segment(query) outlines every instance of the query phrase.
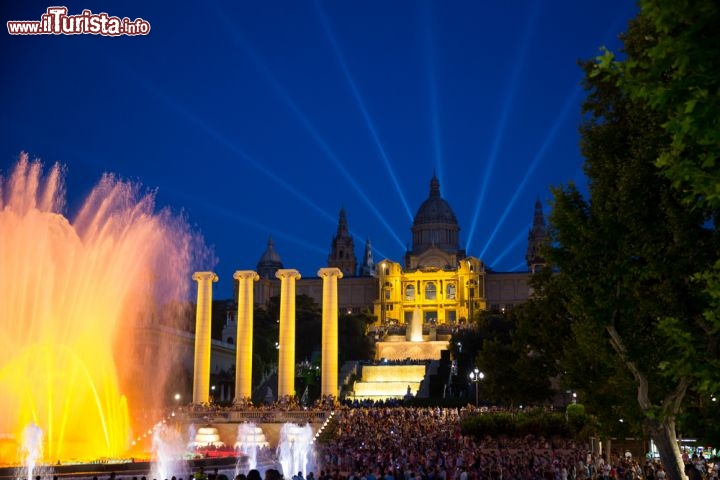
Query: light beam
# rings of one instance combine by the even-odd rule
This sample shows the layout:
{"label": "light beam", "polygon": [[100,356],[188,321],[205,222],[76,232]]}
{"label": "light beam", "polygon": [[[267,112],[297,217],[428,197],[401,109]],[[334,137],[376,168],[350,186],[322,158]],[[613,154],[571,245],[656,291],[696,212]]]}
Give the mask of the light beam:
{"label": "light beam", "polygon": [[427,58],[427,70],[430,99],[431,119],[436,173],[441,185],[445,185],[443,175],[443,169],[441,139],[440,131],[437,84],[435,72],[436,51],[433,34],[431,9],[433,5],[429,2],[424,2],[423,17],[425,33],[425,48],[428,53]]}
{"label": "light beam", "polygon": [[279,95],[322,150],[366,204],[400,246],[404,249],[404,244],[378,209],[353,178],[325,140],[285,89],[279,82],[258,55],[245,41],[237,31],[231,30],[226,17],[218,14],[219,18],[234,42],[242,48],[258,69],[264,75],[278,95]]}
{"label": "light beam", "polygon": [[366,124],[378,149],[384,164],[407,213],[408,217],[412,221],[413,217],[406,198],[403,193],[391,164],[386,153],[370,115],[366,108],[355,82],[348,68],[336,39],[329,24],[328,20],[317,0],[315,2],[316,10],[335,54],[353,94],[353,96],[362,114]]}
{"label": "light beam", "polygon": [[520,42],[518,55],[512,71],[511,78],[507,91],[500,119],[497,125],[492,146],[484,174],[482,176],[482,182],[481,186],[472,217],[472,220],[468,235],[467,247],[469,252],[471,242],[474,237],[475,231],[489,183],[489,180],[492,176],[500,145],[505,133],[507,121],[515,98],[520,76],[532,35],[537,14],[537,1],[533,1],[522,41]]}
{"label": "light beam", "polygon": [[305,203],[322,216],[332,222],[336,221],[335,217],[316,204],[305,195],[277,175],[271,170],[265,167],[262,162],[257,160],[245,152],[237,145],[222,135],[212,127],[193,114],[169,96],[155,88],[150,82],[139,77],[128,65],[123,68],[124,74],[129,74],[142,86],[147,90],[183,116],[185,119],[198,126],[215,140],[243,159],[248,164],[265,175],[269,178]]}
{"label": "light beam", "polygon": [[540,162],[544,157],[547,150],[554,140],[560,127],[564,122],[571,108],[575,105],[575,101],[582,89],[578,84],[566,101],[561,111],[557,117],[543,143],[527,169],[523,178],[503,212],[493,231],[481,252],[480,257],[482,257],[498,232],[503,225],[510,211],[516,203],[517,199]]}
{"label": "light beam", "polygon": [[510,251],[514,249],[522,240],[527,238],[527,233],[524,229],[514,238],[512,242],[508,244],[504,250],[490,263],[493,265],[497,265],[504,257],[508,255]]}

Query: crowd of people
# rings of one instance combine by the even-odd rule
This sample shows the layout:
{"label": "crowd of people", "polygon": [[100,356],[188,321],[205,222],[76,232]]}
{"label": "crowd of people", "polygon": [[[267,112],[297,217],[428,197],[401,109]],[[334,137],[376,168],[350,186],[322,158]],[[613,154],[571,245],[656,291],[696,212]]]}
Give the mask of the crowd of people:
{"label": "crowd of people", "polygon": [[[316,444],[314,479],[323,480],[481,480],[485,479],[554,480],[616,479],[621,480],[664,480],[665,472],[659,460],[634,457],[628,453],[612,452],[609,456],[594,454],[588,445],[580,445],[571,440],[530,436],[522,438],[488,437],[477,439],[461,433],[460,422],[465,415],[492,412],[468,406],[461,409],[408,407],[400,400],[383,402],[349,401],[340,403],[333,397],[322,397],[312,407],[301,407],[294,398],[282,399],[274,405],[254,405],[249,402],[243,408],[270,411],[300,409],[319,411],[335,410],[335,427],[331,440]],[[708,464],[702,455],[688,456],[685,464],[693,468],[686,473],[693,480],[703,479],[718,480],[718,464]]]}
{"label": "crowd of people", "polygon": [[[614,479],[623,480],[663,480],[666,476],[660,461],[634,458],[629,452],[614,452],[609,457],[591,453],[587,445],[580,445],[569,439],[554,439],[532,436],[522,438],[488,437],[477,439],[461,434],[460,423],[463,413],[457,409],[397,407],[343,409],[335,416],[336,426],[332,439],[317,446],[317,464],[320,469],[319,480],[481,480],[485,479],[552,480]],[[687,465],[703,478],[716,480],[718,476],[717,465],[710,465],[701,455],[694,458],[687,457]]]}
{"label": "crowd of people", "polygon": [[[504,436],[478,438],[461,433],[461,421],[464,416],[492,412],[469,406],[464,408],[414,407],[403,406],[401,402],[388,402],[382,405],[341,405],[332,397],[320,399],[317,409],[334,408],[333,423],[323,440],[316,443],[310,471],[282,475],[273,465],[272,449],[265,449],[257,458],[267,466],[263,475],[257,470],[239,474],[235,480],[549,480],[665,480],[666,473],[659,459],[636,458],[629,452],[613,452],[602,455],[592,452],[589,445],[579,444],[572,440],[529,435],[522,438],[512,438]],[[709,463],[702,454],[682,451],[689,480],[718,480],[719,462]],[[224,475],[218,476],[212,474],[195,480],[224,480]]]}

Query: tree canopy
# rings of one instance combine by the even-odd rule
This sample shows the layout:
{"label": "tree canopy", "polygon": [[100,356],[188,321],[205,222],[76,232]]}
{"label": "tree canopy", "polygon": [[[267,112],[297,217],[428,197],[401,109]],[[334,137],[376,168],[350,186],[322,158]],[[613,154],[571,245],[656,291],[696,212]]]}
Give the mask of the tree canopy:
{"label": "tree canopy", "polygon": [[717,37],[717,7],[704,2],[643,1],[640,14],[632,21],[623,40],[624,50],[617,56],[608,52],[597,60],[584,63],[587,95],[580,141],[589,183],[588,199],[572,184],[555,188],[546,256],[556,273],[539,281],[536,297],[528,308],[538,308],[538,301],[555,302],[542,317],[555,320],[554,327],[567,334],[557,358],[566,379],[583,390],[584,401],[600,413],[610,432],[614,421],[634,418],[657,443],[671,479],[685,476],[675,437],[676,422],[688,411],[701,408],[717,390],[719,375],[717,345],[720,335],[717,319],[717,272],[706,272],[708,266],[717,265],[720,249],[715,211],[720,203],[718,169],[713,167],[718,151],[717,58],[719,42],[702,43]]}

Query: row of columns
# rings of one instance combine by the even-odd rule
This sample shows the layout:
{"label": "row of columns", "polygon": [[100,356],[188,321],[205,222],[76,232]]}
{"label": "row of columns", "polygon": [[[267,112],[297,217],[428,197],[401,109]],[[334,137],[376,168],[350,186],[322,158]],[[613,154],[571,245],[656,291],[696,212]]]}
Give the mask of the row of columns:
{"label": "row of columns", "polygon": [[[242,401],[252,396],[253,320],[253,283],[260,278],[255,271],[235,271],[233,278],[238,280],[238,306],[236,356],[235,402]],[[337,280],[343,276],[339,268],[321,268],[317,275],[323,279],[321,363],[321,394],[337,397],[338,393],[338,309]],[[192,277],[198,284],[196,315],[195,350],[193,385],[193,403],[208,403],[209,397],[211,334],[212,284],[219,279],[213,272],[196,272]],[[278,370],[278,398],[295,395],[295,282],[302,277],[296,269],[280,269],[275,273],[281,282]]]}

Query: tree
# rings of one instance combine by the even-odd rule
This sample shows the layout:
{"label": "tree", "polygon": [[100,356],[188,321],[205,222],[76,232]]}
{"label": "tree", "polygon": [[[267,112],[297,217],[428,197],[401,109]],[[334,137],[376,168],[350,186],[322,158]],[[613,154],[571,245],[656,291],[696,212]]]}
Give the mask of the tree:
{"label": "tree", "polygon": [[642,0],[637,23],[642,22],[647,36],[644,40],[643,49],[618,62],[613,52],[606,52],[599,62],[605,74],[611,74],[628,95],[644,102],[662,117],[664,130],[670,137],[657,153],[657,164],[677,189],[685,193],[685,200],[698,207],[720,209],[720,170],[716,167],[720,156],[720,77],[720,42],[716,39],[720,28],[720,5],[714,1]]}
{"label": "tree", "polygon": [[555,374],[545,362],[545,358],[530,349],[523,335],[519,335],[519,323],[525,318],[522,314],[522,308],[505,312],[482,312],[479,319],[479,334],[483,344],[477,355],[476,365],[486,374],[481,386],[484,397],[496,404],[510,406],[545,403],[551,396],[550,379]]}
{"label": "tree", "polygon": [[368,327],[374,322],[375,318],[368,313],[353,313],[339,315],[338,343],[339,365],[346,361],[359,360],[372,360],[374,356],[374,345],[372,341],[366,334]]}
{"label": "tree", "polygon": [[[556,278],[558,273],[548,268],[533,275],[530,281],[533,294],[529,300],[515,309],[514,314],[518,321],[517,342],[523,345],[536,366],[536,378],[552,378],[556,389],[574,392],[580,401],[587,406],[597,420],[593,425],[598,429],[594,433],[606,438],[621,436],[637,436],[641,434],[642,421],[633,392],[632,379],[625,375],[618,375],[613,372],[624,371],[616,354],[610,349],[596,348],[607,341],[601,329],[573,329],[574,319],[568,310],[569,298],[563,284],[564,278]],[[563,400],[567,403],[571,399],[567,397]]]}
{"label": "tree", "polygon": [[[578,364],[565,364],[576,380],[588,388],[591,380],[607,386],[610,381],[624,396],[630,394],[636,398],[636,404],[622,403],[620,408],[636,410],[628,413],[641,418],[643,427],[656,443],[670,479],[684,478],[682,461],[676,440],[676,422],[687,402],[688,392],[702,391],[715,373],[706,371],[707,355],[718,341],[718,330],[708,330],[704,314],[710,306],[710,298],[694,274],[717,260],[719,241],[714,225],[708,225],[705,212],[687,203],[685,197],[660,171],[656,163],[660,154],[671,142],[672,135],[666,128],[667,118],[644,99],[628,95],[614,74],[589,61],[585,66],[588,95],[584,105],[585,120],[581,130],[581,145],[589,187],[588,201],[573,184],[553,189],[554,203],[549,225],[550,246],[546,255],[558,272],[550,281],[562,291],[576,353]],[[629,60],[643,57],[653,42],[653,25],[640,15],[632,24],[624,40],[624,52]],[[608,382],[577,369],[585,366],[593,353],[605,362],[602,366]]]}
{"label": "tree", "polygon": [[[643,48],[623,59],[608,51],[599,59],[597,72],[615,81],[629,97],[644,102],[660,116],[667,139],[660,147],[657,153],[656,164],[689,206],[703,212],[710,227],[716,229],[720,222],[720,118],[720,43],[716,38],[720,29],[720,4],[714,1],[702,0],[692,2],[669,0],[642,0],[638,19],[630,28],[644,25]],[[716,259],[699,270],[695,277],[711,300],[704,312],[705,322],[702,327],[713,336],[720,330],[720,260]],[[717,393],[720,385],[716,378],[707,376],[704,396]],[[716,345],[709,353],[712,359],[719,359]],[[707,369],[717,371],[720,363],[715,360]]]}

